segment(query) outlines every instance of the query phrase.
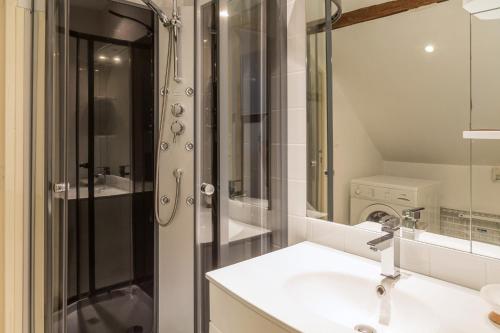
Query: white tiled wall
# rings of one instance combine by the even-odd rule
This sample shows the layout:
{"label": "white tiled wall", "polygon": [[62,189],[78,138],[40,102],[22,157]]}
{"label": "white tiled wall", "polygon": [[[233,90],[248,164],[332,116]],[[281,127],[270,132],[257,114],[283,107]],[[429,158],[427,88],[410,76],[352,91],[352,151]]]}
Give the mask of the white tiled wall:
{"label": "white tiled wall", "polygon": [[[489,283],[500,283],[500,261],[498,260],[460,251],[403,239],[400,244],[400,262],[403,269],[429,276],[477,290]],[[307,218],[304,223],[307,240],[350,253],[376,260],[380,260],[379,255],[369,250],[366,242],[379,236],[377,233],[344,225]]]}
{"label": "white tiled wall", "polygon": [[288,106],[288,191],[289,223],[288,227],[290,244],[297,243],[306,239],[306,226],[305,222],[306,210],[306,135],[304,123],[306,123],[306,36],[305,13],[305,0],[289,0],[287,4],[287,58]]}

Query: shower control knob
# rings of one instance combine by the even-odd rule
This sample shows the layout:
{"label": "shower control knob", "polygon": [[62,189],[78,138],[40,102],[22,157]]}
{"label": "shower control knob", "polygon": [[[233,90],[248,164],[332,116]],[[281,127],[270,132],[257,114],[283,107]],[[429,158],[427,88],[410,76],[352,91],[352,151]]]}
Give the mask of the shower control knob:
{"label": "shower control knob", "polygon": [[176,142],[176,138],[181,135],[185,132],[185,125],[181,122],[176,120],[176,121],[173,122],[171,126],[171,131],[174,135],[173,141],[174,143]]}
{"label": "shower control knob", "polygon": [[171,105],[171,109],[172,115],[176,117],[180,117],[184,114],[185,110],[183,106],[179,103],[174,103],[176,104]]}
{"label": "shower control knob", "polygon": [[211,184],[206,183],[202,183],[201,186],[201,190],[202,194],[206,195],[207,196],[212,196],[215,192],[215,187]]}

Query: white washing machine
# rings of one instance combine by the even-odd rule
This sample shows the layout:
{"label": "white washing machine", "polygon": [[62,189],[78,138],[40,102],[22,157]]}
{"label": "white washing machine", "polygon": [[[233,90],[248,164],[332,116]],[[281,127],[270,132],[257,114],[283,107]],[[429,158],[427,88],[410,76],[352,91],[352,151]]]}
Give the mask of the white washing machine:
{"label": "white washing machine", "polygon": [[384,216],[388,214],[400,217],[405,209],[422,207],[426,208],[421,213],[421,221],[428,223],[427,231],[438,233],[440,228],[439,188],[441,184],[437,181],[421,179],[396,177],[381,175],[376,176],[354,179],[351,182],[350,221],[351,226],[366,222],[377,222]]}

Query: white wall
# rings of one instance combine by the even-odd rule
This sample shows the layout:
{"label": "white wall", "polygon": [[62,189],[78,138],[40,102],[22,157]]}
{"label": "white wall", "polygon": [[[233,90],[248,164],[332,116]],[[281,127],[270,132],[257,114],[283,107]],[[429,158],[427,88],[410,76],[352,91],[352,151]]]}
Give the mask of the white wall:
{"label": "white wall", "polygon": [[[385,160],[424,163],[467,164],[467,142],[462,139],[462,131],[468,128],[470,96],[469,91],[469,44],[469,17],[461,6],[461,0],[451,0],[446,2],[421,8],[391,16],[338,29],[333,32],[333,60],[335,84],[341,84],[345,95],[372,140]],[[423,49],[431,43],[435,48],[434,53],[428,53]]]}
{"label": "white wall", "polygon": [[348,98],[344,93],[342,85],[342,80],[337,80],[334,72],[333,104],[334,116],[334,168],[335,172],[334,185],[334,221],[345,224],[350,224],[350,183],[352,179],[380,174],[383,172],[383,162],[381,154],[373,143],[362,123],[360,121]]}
{"label": "white wall", "polygon": [[[4,121],[5,115],[5,83],[6,79],[5,70],[5,24],[1,23],[0,26],[0,216],[4,217],[4,199],[5,193],[4,182],[5,172],[4,147],[5,125]],[[4,294],[5,278],[4,274],[5,270],[4,259],[4,250],[5,252],[3,241],[5,236],[4,231],[4,223],[0,223],[0,238],[1,242],[0,249],[0,331],[4,331],[4,309],[5,303]],[[0,0],[0,18],[2,22],[4,22],[5,16],[5,0]]]}
{"label": "white wall", "polygon": [[288,137],[288,222],[289,245],[305,239],[306,229],[305,217],[306,213],[307,176],[306,167],[306,72],[306,37],[305,0],[292,0],[287,2],[287,67],[288,75],[287,79],[288,91],[288,127],[287,131]]}
{"label": "white wall", "polygon": [[4,7],[0,11],[0,32],[3,36],[0,40],[3,45],[1,60],[4,64],[1,66],[0,75],[5,76],[4,80],[0,109],[1,124],[4,128],[0,130],[3,155],[3,160],[0,164],[4,168],[0,170],[2,179],[0,183],[2,187],[0,197],[3,201],[0,221],[3,230],[0,241],[0,253],[4,256],[0,262],[2,264],[0,280],[3,284],[0,294],[0,310],[5,310],[0,317],[0,332],[22,333],[28,325],[27,310],[29,306],[27,292],[29,286],[28,257],[29,240],[27,229],[29,223],[27,203],[26,199],[31,193],[27,192],[28,164],[30,162],[29,145],[30,134],[28,125],[31,91],[30,70],[31,48],[30,39],[32,16],[27,8],[22,7],[17,1],[9,0],[0,3]]}
{"label": "white wall", "polygon": [[471,170],[470,166],[456,165],[432,164],[397,162],[392,162],[384,161],[384,174],[394,176],[418,178],[437,180],[441,182],[440,201],[440,205],[443,207],[461,210],[468,210],[471,206],[471,193],[472,195],[472,210],[492,214],[500,214],[500,206],[495,198],[500,198],[500,182],[493,182],[491,179],[492,170],[493,166],[488,166],[474,165]]}
{"label": "white wall", "polygon": [[440,205],[449,208],[463,210],[467,210],[470,206],[469,166],[460,165],[452,165],[438,164],[420,163],[398,162],[384,161],[384,174],[394,176],[436,180],[441,182],[440,191]]}
{"label": "white wall", "polygon": [[379,4],[386,2],[388,1],[386,0],[351,0],[347,1],[345,0],[343,1],[342,2],[343,8],[343,12],[347,12],[355,10],[362,8]]}

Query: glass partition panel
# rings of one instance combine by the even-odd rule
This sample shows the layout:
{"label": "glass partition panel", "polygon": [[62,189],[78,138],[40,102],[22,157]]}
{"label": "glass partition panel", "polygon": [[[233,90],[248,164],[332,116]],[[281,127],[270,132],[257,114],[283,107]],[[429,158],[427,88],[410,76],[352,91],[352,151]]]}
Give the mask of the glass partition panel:
{"label": "glass partition panel", "polygon": [[46,53],[47,57],[46,80],[46,102],[47,114],[46,129],[48,146],[46,159],[47,181],[47,192],[46,249],[47,266],[45,280],[46,285],[45,324],[45,331],[52,333],[66,333],[67,297],[67,230],[68,198],[65,189],[67,185],[67,115],[66,111],[68,75],[67,69],[68,45],[67,2],[62,0],[47,2],[47,28]]}
{"label": "glass partition panel", "polygon": [[231,1],[221,1],[198,3],[198,42],[199,50],[197,62],[199,76],[197,83],[198,96],[197,127],[200,134],[197,138],[197,187],[201,190],[196,199],[197,259],[197,326],[200,332],[208,331],[210,315],[208,306],[209,298],[208,282],[204,274],[209,270],[226,266],[282,248],[287,244],[286,113],[286,9],[286,1],[241,0]]}
{"label": "glass partition panel", "polygon": [[[269,132],[271,110],[268,106],[268,99],[271,95],[268,90],[268,60],[267,17],[267,2],[259,0],[249,1],[225,1],[219,3],[219,56],[218,63],[225,66],[218,66],[220,86],[218,90],[219,106],[218,112],[219,122],[218,132],[220,152],[219,185],[226,188],[220,192],[219,241],[223,249],[220,253],[220,264],[225,265],[237,262],[270,251],[272,242],[272,234],[269,212],[270,169],[269,160],[270,149]],[[233,245],[239,237],[234,228],[245,229],[250,225],[255,226],[257,246],[253,248],[247,247],[237,251]]]}
{"label": "glass partition panel", "polygon": [[267,107],[266,54],[266,2],[258,0],[250,1],[234,1],[228,2],[226,12],[231,14],[227,19],[228,56],[225,61],[227,65],[227,79],[229,83],[227,94],[227,121],[229,125],[227,140],[229,165],[228,169],[229,193],[230,197],[266,208],[268,204],[269,179],[268,174],[269,165],[268,160],[269,140],[268,136],[269,118],[269,111]]}

